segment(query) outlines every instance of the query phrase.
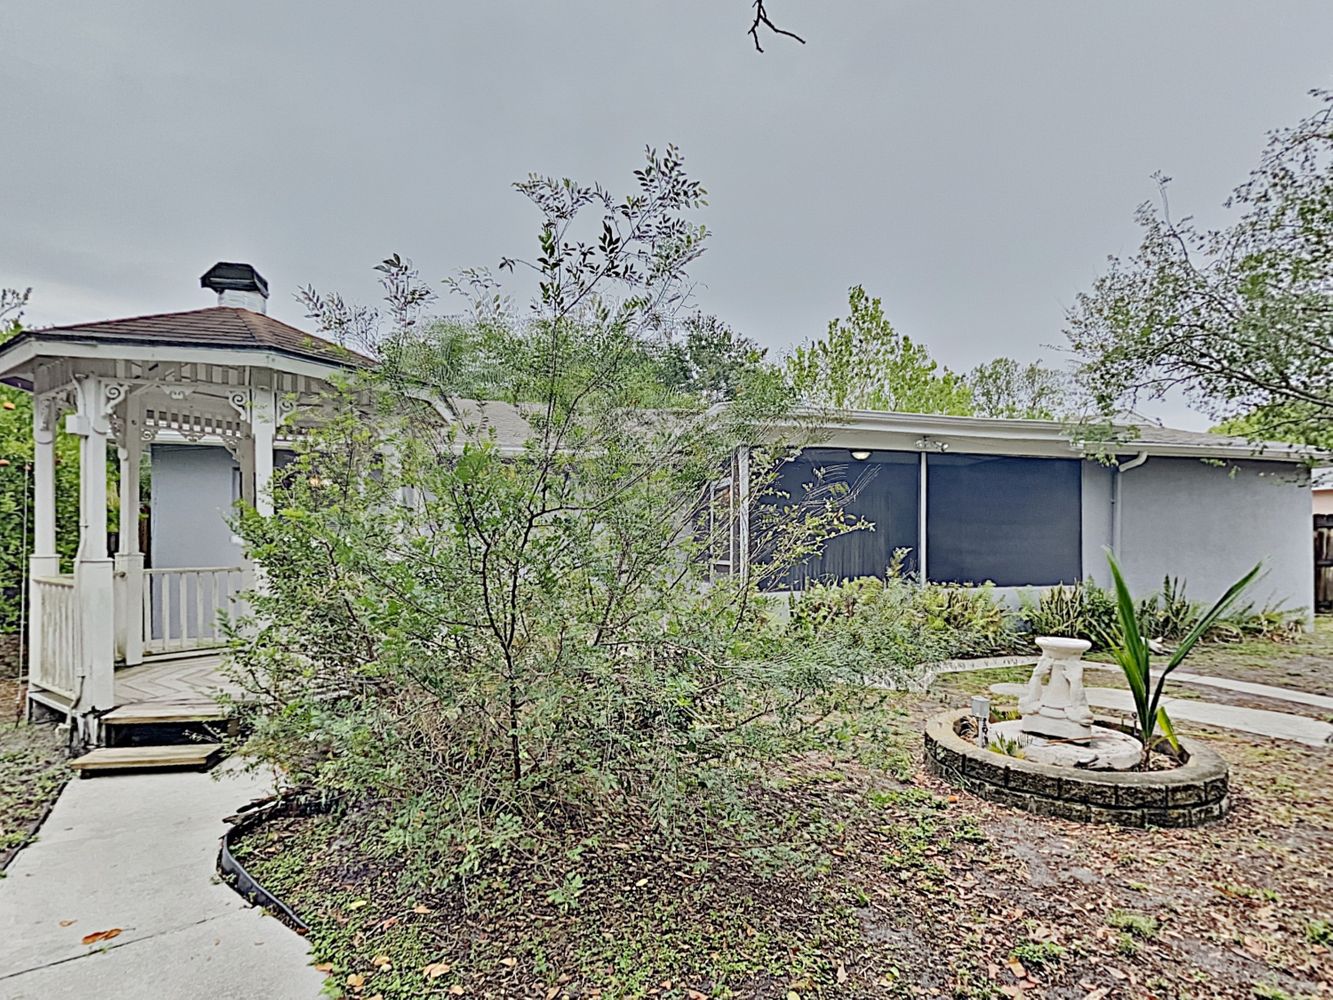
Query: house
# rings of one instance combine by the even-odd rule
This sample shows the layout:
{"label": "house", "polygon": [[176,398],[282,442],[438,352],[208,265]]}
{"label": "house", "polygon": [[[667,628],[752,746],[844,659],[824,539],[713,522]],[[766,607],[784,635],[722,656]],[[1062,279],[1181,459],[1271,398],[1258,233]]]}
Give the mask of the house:
{"label": "house", "polygon": [[1309,610],[1313,605],[1313,565],[1309,535],[1310,481],[1304,448],[1286,445],[1256,446],[1242,439],[1149,426],[1123,428],[1113,448],[1079,441],[1059,422],[852,411],[829,420],[821,443],[806,449],[780,474],[780,489],[794,498],[809,483],[832,478],[846,481],[851,494],[846,510],[876,523],[874,532],[859,531],[829,541],[821,558],[799,569],[788,583],[796,588],[809,578],[842,578],[882,574],[895,550],[906,551],[905,569],[936,583],[991,583],[1003,588],[1047,587],[1090,579],[1104,586],[1111,584],[1104,549],[1115,553],[1134,592],[1155,592],[1167,576],[1182,579],[1195,600],[1212,601],[1261,559],[1268,570],[1251,594],[1255,602]]}
{"label": "house", "polygon": [[[236,615],[254,574],[226,520],[235,499],[267,508],[266,488],[338,374],[374,361],[266,316],[267,283],[249,264],[218,263],[200,278],[218,296],[210,308],[24,332],[0,346],[0,380],[34,393],[34,545],[30,566],[30,704],[68,716],[88,744],[107,743],[119,727],[168,720],[211,720],[220,716],[210,696],[221,683],[205,651],[220,645],[218,619]],[[846,509],[876,526],[832,540],[821,556],[782,582],[797,589],[810,579],[882,574],[897,550],[907,550],[907,567],[932,581],[1039,587],[1107,577],[1102,547],[1118,552],[1135,590],[1153,591],[1167,575],[1187,579],[1192,597],[1210,599],[1261,558],[1270,567],[1258,599],[1311,607],[1313,571],[1309,534],[1310,486],[1300,450],[1278,445],[1257,453],[1244,441],[1151,427],[1130,434],[1107,465],[1057,423],[866,412],[800,415],[823,422],[816,442],[780,468],[779,486],[794,497],[815,483],[846,482]],[[63,574],[55,549],[54,432],[59,419],[80,439],[80,543],[72,574]],[[495,428],[500,447],[522,447],[527,424],[513,406],[465,404]],[[108,552],[107,454],[115,445],[123,490],[116,550]],[[142,552],[138,527],[140,462],[146,453],[151,470],[149,550]],[[750,559],[749,517],[741,516],[727,563],[732,570]],[[736,509],[748,510],[748,448],[735,459]]]}

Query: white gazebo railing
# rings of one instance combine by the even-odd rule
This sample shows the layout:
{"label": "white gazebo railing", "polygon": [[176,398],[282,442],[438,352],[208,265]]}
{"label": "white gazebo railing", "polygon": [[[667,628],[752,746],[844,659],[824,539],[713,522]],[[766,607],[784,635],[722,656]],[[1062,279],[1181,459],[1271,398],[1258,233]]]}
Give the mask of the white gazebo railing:
{"label": "white gazebo railing", "polygon": [[78,694],[78,678],[82,664],[82,626],[73,575],[53,577],[34,577],[32,581],[36,607],[40,608],[39,634],[31,666],[31,681],[45,690],[74,701]]}
{"label": "white gazebo railing", "polygon": [[210,648],[222,645],[224,639],[222,622],[234,622],[243,609],[238,595],[245,587],[245,570],[241,567],[152,568],[143,570],[143,647],[146,654]]}

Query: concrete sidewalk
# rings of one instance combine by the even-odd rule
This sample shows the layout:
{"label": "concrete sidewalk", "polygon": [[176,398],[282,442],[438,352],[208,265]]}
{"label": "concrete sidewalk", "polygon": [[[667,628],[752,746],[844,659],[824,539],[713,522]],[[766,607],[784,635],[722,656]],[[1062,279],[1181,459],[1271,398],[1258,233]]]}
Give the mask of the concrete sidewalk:
{"label": "concrete sidewalk", "polygon": [[[1161,703],[1174,723],[1189,722],[1296,742],[1323,748],[1333,747],[1333,724],[1303,716],[1267,710],[1256,709],[1164,696]],[[1110,709],[1133,715],[1134,709],[1132,695],[1128,690],[1091,687],[1085,689],[1089,706]],[[1020,697],[1027,685],[1016,683],[998,683],[990,686],[991,693]]]}
{"label": "concrete sidewalk", "polygon": [[[266,791],[263,780],[227,773],[219,780],[199,773],[163,773],[78,779],[67,785],[35,842],[20,853],[0,881],[0,999],[43,1000],[60,997],[95,997],[99,1000],[240,1000],[244,998],[318,998],[324,977],[309,966],[305,940],[253,907],[216,879],[215,864],[223,817]],[[101,944],[81,945],[84,935],[119,927],[122,933]]]}

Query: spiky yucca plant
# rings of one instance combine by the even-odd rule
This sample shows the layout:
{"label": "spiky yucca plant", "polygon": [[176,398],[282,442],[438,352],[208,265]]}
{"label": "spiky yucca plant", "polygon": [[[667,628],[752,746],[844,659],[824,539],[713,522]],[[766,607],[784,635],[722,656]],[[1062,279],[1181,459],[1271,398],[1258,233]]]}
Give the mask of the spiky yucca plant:
{"label": "spiky yucca plant", "polygon": [[1193,647],[1235,603],[1240,596],[1261,572],[1262,564],[1258,564],[1229,588],[1209,610],[1197,618],[1187,633],[1183,636],[1154,683],[1151,667],[1151,653],[1140,629],[1135,603],[1114,555],[1107,550],[1116,599],[1117,634],[1106,637],[1106,645],[1123,671],[1131,691],[1135,707],[1137,735],[1142,743],[1141,767],[1146,767],[1159,728],[1173,747],[1176,743],[1171,721],[1160,703],[1165,683],[1170,674],[1181,664]]}

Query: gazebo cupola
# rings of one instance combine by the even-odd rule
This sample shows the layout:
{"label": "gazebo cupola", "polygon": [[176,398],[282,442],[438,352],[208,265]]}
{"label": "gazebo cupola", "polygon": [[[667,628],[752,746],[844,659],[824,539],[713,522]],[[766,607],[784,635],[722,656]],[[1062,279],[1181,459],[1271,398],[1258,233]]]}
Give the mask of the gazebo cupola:
{"label": "gazebo cupola", "polygon": [[[171,519],[176,531],[218,530],[219,511],[231,507],[233,481],[239,495],[262,511],[272,508],[268,493],[276,453],[298,434],[303,412],[320,405],[334,373],[371,364],[371,360],[265,315],[268,282],[249,264],[217,263],[200,278],[201,286],[217,292],[219,304],[208,308],[25,331],[0,346],[0,380],[32,392],[34,405],[34,542],[30,565],[30,699],[69,715],[95,743],[99,715],[117,706],[115,664],[136,664],[157,652],[217,644],[216,616],[227,613],[248,569],[238,547],[230,566],[146,566],[139,539],[139,469],[146,449],[180,452],[193,445],[234,469],[225,479],[227,496],[206,497]],[[79,547],[71,575],[63,573],[56,547],[55,435],[62,422],[80,441]],[[116,550],[108,551],[108,453],[112,447],[119,463],[120,519]]]}
{"label": "gazebo cupola", "polygon": [[266,313],[267,301],[269,293],[267,282],[251,264],[219,262],[209,269],[200,279],[201,286],[217,292],[219,306],[244,308],[259,313]]}

